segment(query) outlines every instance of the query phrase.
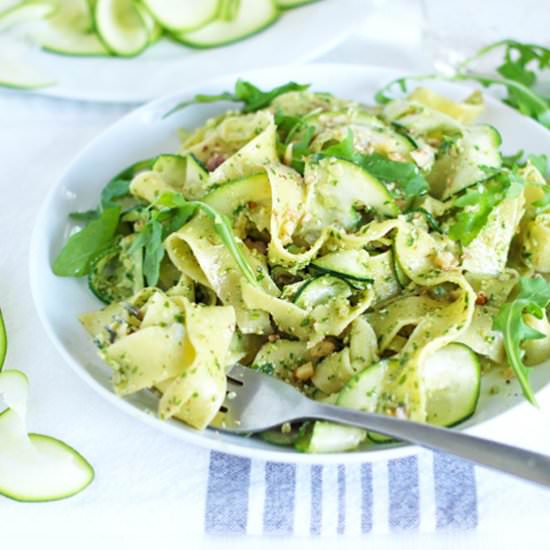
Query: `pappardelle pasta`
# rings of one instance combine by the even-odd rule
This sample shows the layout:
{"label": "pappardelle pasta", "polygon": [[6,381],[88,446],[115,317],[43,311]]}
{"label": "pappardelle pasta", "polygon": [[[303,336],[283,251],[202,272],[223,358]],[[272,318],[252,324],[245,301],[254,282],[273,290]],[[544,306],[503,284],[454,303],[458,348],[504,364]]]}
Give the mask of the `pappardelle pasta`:
{"label": "pappardelle pasta", "polygon": [[[198,429],[224,424],[220,407],[226,395],[226,371],[236,361],[287,381],[313,399],[450,427],[475,413],[482,373],[480,365],[502,365],[508,360],[527,398],[534,401],[526,366],[550,358],[550,327],[545,316],[550,293],[542,274],[550,272],[550,194],[542,156],[511,159],[500,154],[501,137],[494,127],[473,122],[483,112],[483,99],[478,92],[458,103],[424,88],[381,106],[369,106],[301,88],[274,95],[269,103],[251,112],[227,111],[184,136],[179,154],[165,154],[138,163],[116,176],[103,190],[99,209],[74,216],[90,223],[70,239],[53,266],[58,275],[88,275],[90,289],[107,307],[81,315],[81,321],[96,343],[101,357],[112,367],[114,388],[121,396],[148,389],[158,392],[160,417],[175,417]],[[366,432],[318,421],[265,434],[267,440],[312,452],[353,449],[368,440]],[[78,249],[87,249],[83,265],[70,264]],[[369,434],[368,441],[385,441],[384,436]]]}

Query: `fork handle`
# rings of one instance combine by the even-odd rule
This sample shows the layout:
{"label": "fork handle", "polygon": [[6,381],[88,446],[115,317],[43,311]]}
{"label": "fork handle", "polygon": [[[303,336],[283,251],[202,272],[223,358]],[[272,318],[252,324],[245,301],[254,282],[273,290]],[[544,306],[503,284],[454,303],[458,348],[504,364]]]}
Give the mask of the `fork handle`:
{"label": "fork handle", "polygon": [[550,456],[466,434],[462,432],[382,415],[351,410],[327,404],[315,403],[307,415],[312,418],[334,421],[377,432],[435,450],[443,451],[484,466],[545,486],[550,488]]}

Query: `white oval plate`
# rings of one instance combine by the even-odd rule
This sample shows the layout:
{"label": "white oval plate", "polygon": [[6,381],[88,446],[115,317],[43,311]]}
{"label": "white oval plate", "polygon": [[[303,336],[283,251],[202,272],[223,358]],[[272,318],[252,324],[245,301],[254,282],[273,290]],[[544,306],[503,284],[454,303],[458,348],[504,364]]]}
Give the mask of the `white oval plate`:
{"label": "white oval plate", "polygon": [[[258,439],[233,436],[210,430],[198,432],[176,421],[162,421],[155,417],[156,399],[146,391],[124,399],[115,395],[110,384],[110,369],[98,358],[95,347],[78,321],[78,314],[102,306],[88,290],[86,280],[55,277],[49,267],[74,225],[67,219],[71,211],[92,209],[97,204],[100,190],[113,175],[138,160],[178,149],[177,129],[181,127],[193,128],[203,123],[206,118],[226,110],[229,104],[218,104],[194,106],[166,119],[161,117],[181,100],[188,99],[197,93],[215,93],[232,87],[237,76],[233,75],[196,85],[176,94],[159,99],[136,110],[122,119],[89,144],[72,163],[47,198],[35,225],[30,252],[30,269],[32,292],[40,318],[51,340],[74,370],[95,389],[118,407],[156,427],[188,442],[226,452],[270,460],[315,463],[343,463],[394,457],[412,452],[410,446],[375,446],[360,452],[325,455],[305,455],[286,448],[272,446]],[[361,66],[329,65],[284,66],[242,75],[261,87],[270,88],[290,80],[311,83],[314,90],[331,92],[339,96],[371,103],[373,92],[386,82],[405,73]],[[515,383],[506,387],[498,376],[485,380],[482,396],[476,415],[461,427],[473,432],[498,437],[499,432],[509,440],[514,417],[526,406]],[[513,152],[520,148],[535,153],[542,153],[549,141],[549,134],[540,126],[490,98],[484,118],[502,132],[505,152]],[[537,389],[546,388],[538,394],[539,401],[550,402],[550,363],[534,369],[533,381]],[[465,97],[469,91],[466,87],[437,83],[436,88],[452,98]],[[521,434],[528,431],[519,426],[513,442],[521,445]],[[498,395],[489,395],[488,389],[500,384]]]}
{"label": "white oval plate", "polygon": [[32,59],[40,68],[45,77],[58,84],[36,92],[46,95],[87,101],[140,103],[172,93],[192,84],[230,72],[247,71],[284,62],[303,63],[318,57],[333,48],[353,32],[367,11],[367,4],[362,0],[324,0],[284,12],[274,24],[266,30],[237,43],[225,47],[203,50],[190,48],[164,38],[137,57],[129,59],[113,57],[75,57],[59,55],[39,51],[33,54]]}

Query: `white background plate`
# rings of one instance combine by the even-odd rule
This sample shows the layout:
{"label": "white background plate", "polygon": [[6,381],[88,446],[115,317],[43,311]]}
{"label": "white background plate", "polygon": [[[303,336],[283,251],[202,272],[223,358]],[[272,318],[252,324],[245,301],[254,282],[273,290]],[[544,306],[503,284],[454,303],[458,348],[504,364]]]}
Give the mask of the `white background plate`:
{"label": "white background plate", "polygon": [[244,71],[284,63],[301,63],[315,58],[330,50],[354,31],[368,13],[368,2],[364,0],[324,0],[283,12],[279,20],[266,30],[240,42],[224,47],[205,50],[192,49],[164,38],[141,55],[130,59],[111,57],[74,57],[38,52],[32,56],[48,79],[58,84],[38,92],[51,96],[93,101],[138,103],[156,98],[221,74]]}
{"label": "white background plate", "polygon": [[[94,345],[77,320],[79,313],[101,306],[88,290],[85,280],[58,278],[52,274],[50,266],[72,227],[67,216],[70,211],[90,209],[97,204],[100,190],[111,177],[135,161],[165,152],[174,152],[178,149],[177,130],[181,126],[191,128],[203,123],[206,118],[227,109],[228,104],[203,105],[190,108],[166,119],[161,117],[177,103],[198,93],[215,93],[232,86],[236,77],[232,75],[187,88],[179,93],[159,99],[129,114],[97,138],[76,158],[50,193],[36,222],[30,252],[30,273],[33,296],[41,320],[50,338],[69,364],[96,390],[120,408],[158,428],[189,442],[222,451],[277,461],[340,463],[389,458],[411,452],[407,447],[373,447],[363,452],[327,455],[305,455],[269,445],[259,440],[226,435],[210,430],[200,433],[176,421],[162,422],[151,413],[155,408],[154,398],[144,392],[123,400],[113,393],[110,382],[110,370],[98,359]],[[314,90],[329,91],[342,97],[371,102],[374,91],[389,80],[405,73],[351,65],[309,65],[273,68],[242,75],[258,85],[267,88],[292,80],[311,83]],[[499,383],[498,378],[485,381],[477,414],[464,427],[475,433],[530,446],[529,430],[522,429],[523,418],[532,423],[535,419],[533,409],[524,403],[516,384],[502,387],[498,395],[489,395],[489,389]],[[503,135],[505,153],[513,152],[520,148],[535,153],[542,153],[547,147],[550,135],[542,127],[494,100],[489,100],[484,120],[496,126]],[[541,388],[538,397],[543,407],[550,403],[550,363],[533,370],[534,387]],[[437,89],[457,99],[468,94],[468,88],[447,84],[437,84]],[[516,427],[511,439],[511,416]]]}

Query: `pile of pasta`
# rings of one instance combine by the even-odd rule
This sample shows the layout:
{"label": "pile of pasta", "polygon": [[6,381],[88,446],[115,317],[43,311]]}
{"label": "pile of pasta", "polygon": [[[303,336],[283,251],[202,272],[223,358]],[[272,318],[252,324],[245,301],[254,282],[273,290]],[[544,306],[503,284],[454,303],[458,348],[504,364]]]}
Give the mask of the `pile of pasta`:
{"label": "pile of pasta", "polygon": [[[463,343],[484,360],[501,365],[505,359],[502,334],[493,327],[494,316],[516,288],[520,274],[550,271],[550,216],[532,205],[543,195],[544,177],[530,161],[518,171],[525,184],[521,191],[501,197],[473,238],[460,240],[449,229],[478,205],[457,206],[456,198],[503,167],[498,132],[490,126],[473,123],[484,107],[478,96],[460,104],[419,88],[409,98],[396,100],[378,108],[304,90],[278,96],[268,108],[246,114],[229,110],[184,137],[179,154],[160,157],[152,168],[135,173],[129,191],[148,211],[167,209],[158,198],[174,192],[191,201],[201,201],[231,226],[242,260],[252,269],[253,277],[246,276],[234,253],[221,238],[214,219],[201,210],[165,236],[159,282],[151,287],[133,277],[126,293],[105,308],[82,315],[81,320],[98,345],[101,357],[113,368],[115,390],[123,395],[150,388],[160,393],[160,417],[175,417],[198,429],[221,423],[219,409],[226,395],[226,372],[236,361],[283,379],[310,397],[333,403],[350,379],[383,359],[385,365],[371,410],[427,421],[427,395],[422,379],[422,366],[430,356],[452,343]],[[425,193],[404,189],[383,172],[386,167],[403,167],[430,185]],[[548,340],[534,340],[526,346],[526,362],[539,362],[550,354]],[[121,237],[120,250],[126,250],[143,229],[143,220],[136,220],[131,233]],[[342,152],[345,146],[357,157],[349,159]],[[136,266],[128,259],[129,272]]]}

